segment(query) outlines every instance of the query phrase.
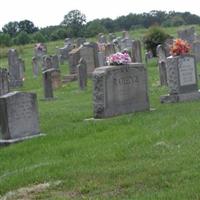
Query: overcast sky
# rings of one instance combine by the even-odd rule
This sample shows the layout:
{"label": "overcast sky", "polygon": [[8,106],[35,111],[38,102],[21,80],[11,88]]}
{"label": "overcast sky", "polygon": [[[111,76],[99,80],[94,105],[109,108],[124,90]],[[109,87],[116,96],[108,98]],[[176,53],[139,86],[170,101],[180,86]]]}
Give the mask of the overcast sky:
{"label": "overcast sky", "polygon": [[87,22],[97,18],[104,18],[109,17],[113,19],[119,16],[126,15],[130,13],[139,13],[148,12],[152,10],[173,11],[179,11],[183,12],[188,11],[194,14],[200,15],[199,0],[191,0],[187,1],[179,0],[120,0],[122,1],[116,0],[1,0],[0,19],[0,29],[6,24],[11,21],[19,21],[27,19],[33,22],[35,26],[40,27],[45,27],[51,25],[58,25],[63,20],[64,16],[70,11],[75,9],[79,10],[86,15]]}

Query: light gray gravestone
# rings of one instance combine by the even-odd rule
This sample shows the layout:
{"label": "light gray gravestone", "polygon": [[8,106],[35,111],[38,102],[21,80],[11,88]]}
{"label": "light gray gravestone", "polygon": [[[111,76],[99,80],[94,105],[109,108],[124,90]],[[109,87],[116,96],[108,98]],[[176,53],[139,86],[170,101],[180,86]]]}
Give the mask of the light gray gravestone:
{"label": "light gray gravestone", "polygon": [[33,57],[32,58],[32,67],[33,75],[35,78],[38,77],[39,73],[39,64],[38,60],[35,56]]}
{"label": "light gray gravestone", "polygon": [[20,92],[14,91],[16,92],[11,92],[4,95],[0,97],[0,128],[1,126],[0,133],[0,139],[2,140],[19,139],[24,137],[36,135],[40,133],[39,125],[38,112],[37,101],[37,97],[35,93],[30,93]]}
{"label": "light gray gravestone", "polygon": [[9,93],[9,85],[8,72],[6,68],[0,68],[0,96],[1,96],[5,94]]}
{"label": "light gray gravestone", "polygon": [[93,90],[94,118],[103,118],[110,117],[127,113],[130,113],[138,111],[145,111],[150,109],[149,102],[147,82],[147,73],[146,69],[142,63],[130,63],[132,64],[113,66],[107,66],[96,68],[93,74],[93,82],[94,86]]}
{"label": "light gray gravestone", "polygon": [[132,58],[133,62],[140,63],[142,63],[142,55],[141,46],[141,42],[138,40],[133,40],[132,43]]}

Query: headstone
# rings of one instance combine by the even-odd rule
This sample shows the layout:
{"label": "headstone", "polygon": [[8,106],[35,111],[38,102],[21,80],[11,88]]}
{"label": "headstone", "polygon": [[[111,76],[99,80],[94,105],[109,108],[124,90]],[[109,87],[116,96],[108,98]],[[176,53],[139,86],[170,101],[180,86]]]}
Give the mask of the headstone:
{"label": "headstone", "polygon": [[193,42],[192,48],[192,52],[196,59],[196,62],[200,62],[200,41],[197,41]]}
{"label": "headstone", "polygon": [[166,55],[165,50],[162,45],[158,45],[156,49],[157,56],[158,58],[158,62],[160,62],[165,61],[166,63]]}
{"label": "headstone", "polygon": [[52,77],[52,71],[54,71],[54,69],[48,69],[42,72],[43,76],[43,80],[44,94],[44,99],[49,100],[53,99],[54,98],[53,94],[53,90]]}
{"label": "headstone", "polygon": [[139,40],[136,40],[132,41],[132,58],[133,62],[142,63],[142,55],[141,44]]}
{"label": "headstone", "polygon": [[8,52],[8,62],[9,66],[10,82],[10,87],[21,87],[23,84],[22,64],[20,60],[19,59],[16,49],[10,49]]}
{"label": "headstone", "polygon": [[82,58],[81,58],[78,65],[77,64],[78,78],[79,88],[82,90],[86,89],[87,85],[87,66],[86,61]]}
{"label": "headstone", "polygon": [[124,38],[128,39],[129,38],[129,34],[128,31],[122,31],[122,38]]}
{"label": "headstone", "polygon": [[9,83],[8,76],[8,72],[6,68],[0,68],[0,96],[4,95],[5,94],[9,93]]}
{"label": "headstone", "polygon": [[70,74],[76,74],[77,71],[76,66],[77,66],[80,59],[80,48],[75,48],[77,49],[73,49],[69,54],[69,70]]}
{"label": "headstone", "polygon": [[105,46],[105,55],[106,57],[111,55],[115,53],[115,51],[114,44],[110,43],[107,43]]}
{"label": "headstone", "polygon": [[193,41],[194,43],[195,37],[195,28],[194,27],[190,27],[190,28],[183,30],[178,31],[178,37],[182,39],[187,41],[188,43],[192,45]]}
{"label": "headstone", "polygon": [[77,38],[76,43],[76,47],[79,47],[86,42],[85,38]]}
{"label": "headstone", "polygon": [[89,45],[85,45],[81,47],[80,50],[80,57],[81,57],[85,60],[87,65],[87,69],[88,73],[92,73],[94,71],[95,67],[95,61],[94,57],[95,59],[94,55],[95,56],[93,47]]}
{"label": "headstone", "polygon": [[106,64],[106,57],[104,52],[98,52],[99,68],[100,67],[107,65]]}
{"label": "headstone", "polygon": [[58,88],[62,85],[61,78],[61,73],[59,69],[55,69],[51,70],[51,76],[53,89],[57,89]]}
{"label": "headstone", "polygon": [[107,41],[106,36],[102,34],[103,35],[100,35],[99,39],[99,43],[107,43]]}
{"label": "headstone", "polygon": [[73,44],[73,39],[69,38],[65,38],[64,42],[64,46],[68,46],[68,45],[72,46]]}
{"label": "headstone", "polygon": [[128,38],[125,38],[119,41],[120,49],[123,50],[131,50],[133,46],[132,42],[133,44],[133,41],[132,40]]}
{"label": "headstone", "polygon": [[37,59],[34,55],[34,57],[32,57],[32,67],[33,75],[35,78],[38,77],[39,73],[39,64]]}
{"label": "headstone", "polygon": [[29,136],[36,135],[40,133],[39,126],[38,114],[37,101],[37,97],[35,93],[16,92],[15,90],[15,92],[11,92],[4,95],[0,97],[0,139],[5,140],[21,138]]}
{"label": "headstone", "polygon": [[51,59],[52,61],[52,67],[55,69],[59,69],[59,60],[58,55],[52,55]]}
{"label": "headstone", "polygon": [[161,86],[165,86],[163,85],[167,86],[167,76],[166,65],[166,61],[162,61],[164,60],[158,62],[159,71],[160,83]]}
{"label": "headstone", "polygon": [[149,102],[147,84],[147,73],[146,69],[142,63],[130,63],[132,64],[113,66],[106,66],[97,68],[93,73],[93,81],[94,87],[93,91],[94,111],[94,118],[105,118],[132,112],[149,110]]}
{"label": "headstone", "polygon": [[167,60],[167,81],[169,89],[169,95],[161,96],[161,103],[167,103],[183,101],[200,99],[200,93],[198,90],[198,82],[196,64],[195,57],[191,55],[182,55],[184,56],[168,57]]}
{"label": "headstone", "polygon": [[65,44],[65,46],[61,48],[57,48],[57,53],[59,60],[60,64],[64,64],[64,62],[66,62],[69,58],[69,54],[71,50],[72,52],[73,47],[74,46],[69,43],[68,42],[66,46]]}
{"label": "headstone", "polygon": [[45,68],[42,70],[52,69],[53,67],[53,65],[52,60],[50,56],[46,56],[44,62],[45,60]]}
{"label": "headstone", "polygon": [[35,57],[40,61],[41,61],[43,56],[47,54],[47,48],[45,44],[41,43],[37,43],[36,45],[35,43],[34,49]]}
{"label": "headstone", "polygon": [[113,43],[113,40],[116,39],[116,35],[113,33],[109,33],[109,42],[112,43]]}

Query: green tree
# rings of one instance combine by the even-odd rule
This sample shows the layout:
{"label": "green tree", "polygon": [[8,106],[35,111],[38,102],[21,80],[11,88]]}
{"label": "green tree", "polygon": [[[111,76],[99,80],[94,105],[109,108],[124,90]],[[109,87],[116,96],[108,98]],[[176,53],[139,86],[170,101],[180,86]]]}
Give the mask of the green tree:
{"label": "green tree", "polygon": [[19,23],[15,21],[16,22],[10,22],[7,24],[5,24],[3,28],[2,27],[3,32],[8,34],[13,37],[14,36],[16,36],[19,30]]}
{"label": "green tree", "polygon": [[67,26],[67,28],[70,28],[73,32],[73,36],[78,37],[76,36],[81,36],[83,35],[84,25],[86,21],[86,16],[83,14],[78,10],[73,10],[68,13],[68,14],[64,16],[64,20],[60,23],[62,24],[60,25]]}
{"label": "green tree", "polygon": [[20,21],[18,24],[19,30],[19,32],[23,31],[27,33],[33,33],[39,30],[38,29],[38,28],[34,26],[34,23],[28,20],[22,20],[24,21]]}
{"label": "green tree", "polygon": [[9,34],[5,33],[0,33],[0,46],[10,46],[11,44],[11,36]]}

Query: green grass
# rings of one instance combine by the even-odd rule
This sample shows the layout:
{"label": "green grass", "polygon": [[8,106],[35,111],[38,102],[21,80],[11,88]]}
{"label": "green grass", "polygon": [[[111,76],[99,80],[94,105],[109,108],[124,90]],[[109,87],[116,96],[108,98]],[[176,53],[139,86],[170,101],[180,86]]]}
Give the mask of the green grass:
{"label": "green grass", "polygon": [[[199,175],[200,161],[199,155],[200,151],[200,122],[198,114],[200,110],[200,101],[172,104],[160,104],[159,99],[160,95],[167,94],[167,88],[159,86],[158,71],[155,58],[150,63],[148,67],[150,104],[155,110],[151,112],[144,112],[125,115],[98,121],[87,121],[83,120],[93,116],[92,103],[92,82],[90,81],[86,91],[80,91],[76,82],[65,85],[55,91],[56,101],[39,101],[43,96],[41,77],[34,79],[31,72],[32,45],[27,45],[23,51],[22,57],[26,59],[26,79],[22,90],[36,92],[38,96],[41,132],[46,133],[46,137],[37,138],[0,149],[0,195],[24,187],[30,187],[41,183],[62,181],[59,185],[53,184],[46,190],[29,194],[30,199],[62,200],[67,199],[135,199],[139,200],[148,199],[200,199]],[[54,54],[54,47],[61,43],[48,43],[48,51]],[[67,73],[67,64],[61,66],[63,75]],[[11,199],[23,199],[16,195]]]}

